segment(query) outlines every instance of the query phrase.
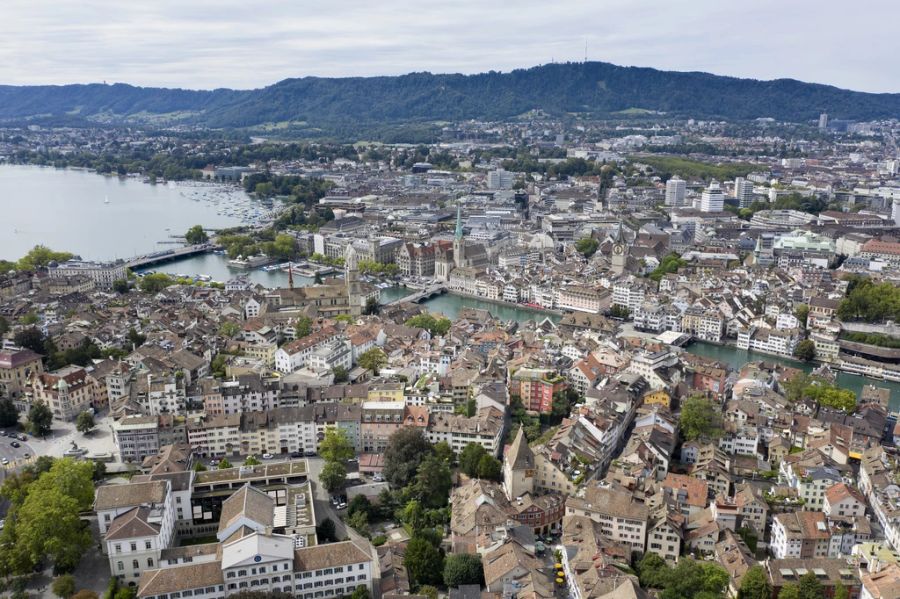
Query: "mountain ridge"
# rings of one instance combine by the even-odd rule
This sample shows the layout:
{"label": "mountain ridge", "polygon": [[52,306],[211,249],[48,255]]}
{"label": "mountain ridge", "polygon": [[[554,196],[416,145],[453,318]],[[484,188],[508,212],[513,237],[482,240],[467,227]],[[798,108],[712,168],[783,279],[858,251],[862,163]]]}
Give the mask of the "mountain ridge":
{"label": "mountain ridge", "polygon": [[839,119],[863,120],[900,117],[900,94],[859,92],[792,79],[758,80],[696,72],[666,71],[645,67],[624,67],[602,62],[556,63],[505,72],[490,71],[471,75],[416,72],[395,76],[326,78],[312,76],[286,79],[265,87],[247,90],[221,88],[212,90],[142,87],[123,83],[26,86],[0,86],[0,119],[5,121],[64,115],[117,122],[150,120],[201,125],[216,128],[250,128],[267,124],[302,121],[310,124],[409,121],[449,121],[471,119],[505,120],[537,108],[552,114],[584,113],[602,116],[634,108],[656,111],[678,116],[740,120],[767,117],[796,122],[814,120],[822,110]]}

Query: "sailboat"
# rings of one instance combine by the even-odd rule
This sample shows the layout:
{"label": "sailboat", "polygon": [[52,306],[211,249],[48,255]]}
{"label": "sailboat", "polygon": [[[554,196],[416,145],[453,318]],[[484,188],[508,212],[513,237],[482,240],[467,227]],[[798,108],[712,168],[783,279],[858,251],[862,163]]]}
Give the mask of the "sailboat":
{"label": "sailboat", "polygon": [[109,200],[108,196],[109,195],[105,196],[104,204],[108,204],[110,203]]}

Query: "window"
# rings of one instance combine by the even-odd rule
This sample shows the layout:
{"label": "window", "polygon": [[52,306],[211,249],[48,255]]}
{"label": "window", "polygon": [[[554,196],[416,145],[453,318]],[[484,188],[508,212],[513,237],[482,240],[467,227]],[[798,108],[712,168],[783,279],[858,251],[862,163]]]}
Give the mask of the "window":
{"label": "window", "polygon": [[364,564],[359,564],[358,566],[358,570],[363,570],[364,568]]}
{"label": "window", "polygon": [[111,519],[111,515],[108,513],[106,514],[104,514],[104,521],[108,523]]}
{"label": "window", "polygon": [[137,550],[137,546],[136,542],[131,542],[130,545],[131,551],[133,552]]}
{"label": "window", "polygon": [[234,578],[235,576],[235,572],[231,571],[230,571],[226,573],[226,578]]}
{"label": "window", "polygon": [[152,543],[150,540],[146,540],[148,541],[145,541],[145,549],[150,550],[152,547]]}
{"label": "window", "polygon": [[114,549],[115,547],[115,553],[121,553],[121,544],[115,544]]}
{"label": "window", "polygon": [[326,575],[330,575],[333,573],[333,569],[329,568],[327,568],[323,570],[323,574]]}
{"label": "window", "polygon": [[123,571],[124,569],[124,565],[122,561],[120,561],[117,563],[117,567],[118,571]]}
{"label": "window", "polygon": [[139,569],[139,563],[137,559],[133,560],[133,568],[135,569]]}
{"label": "window", "polygon": [[147,566],[150,568],[154,567],[154,563],[153,558],[148,558],[147,561]]}
{"label": "window", "polygon": [[259,568],[259,573],[261,574],[266,572],[266,567],[264,566]]}
{"label": "window", "polygon": [[366,580],[366,575],[362,574],[361,574],[356,578],[360,581],[362,581]]}
{"label": "window", "polygon": [[239,571],[238,572],[238,576],[242,577],[247,576],[247,571],[245,570],[241,570]]}

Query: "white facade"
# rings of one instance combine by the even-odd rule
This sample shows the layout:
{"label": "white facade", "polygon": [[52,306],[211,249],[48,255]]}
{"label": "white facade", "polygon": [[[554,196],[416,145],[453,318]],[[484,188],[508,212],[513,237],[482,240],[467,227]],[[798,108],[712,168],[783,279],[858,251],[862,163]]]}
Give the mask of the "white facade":
{"label": "white facade", "polygon": [[699,211],[710,213],[715,212],[722,212],[724,209],[724,194],[718,182],[713,181],[706,190],[701,193]]}
{"label": "white facade", "polygon": [[669,179],[666,184],[665,206],[679,207],[684,205],[686,189],[686,182],[676,176]]}

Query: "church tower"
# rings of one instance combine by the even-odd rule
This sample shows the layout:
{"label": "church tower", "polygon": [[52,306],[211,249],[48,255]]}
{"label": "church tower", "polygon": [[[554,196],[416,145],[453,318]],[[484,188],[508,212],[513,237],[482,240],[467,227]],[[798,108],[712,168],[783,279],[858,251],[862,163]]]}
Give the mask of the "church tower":
{"label": "church tower", "polygon": [[529,447],[522,428],[520,427],[515,438],[506,453],[503,464],[503,483],[504,489],[510,501],[515,501],[516,498],[526,494],[534,494],[535,464],[534,454]]}
{"label": "church tower", "polygon": [[626,251],[626,241],[622,230],[622,226],[620,222],[616,236],[613,241],[611,262],[612,270],[616,275],[620,275],[624,273],[627,258]]}
{"label": "church tower", "polygon": [[351,245],[347,245],[344,253],[345,273],[345,284],[347,288],[348,297],[350,312],[351,316],[359,316],[362,312],[362,293],[359,280],[358,265],[358,256],[356,251]]}
{"label": "church tower", "polygon": [[454,257],[454,263],[457,268],[460,268],[466,266],[465,255],[465,247],[463,237],[463,231],[461,217],[461,206],[457,203],[457,210],[456,225],[453,245]]}

